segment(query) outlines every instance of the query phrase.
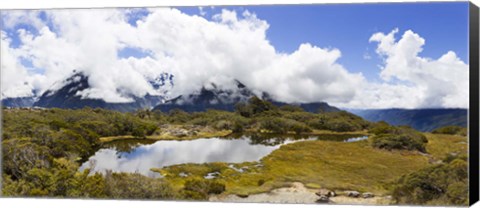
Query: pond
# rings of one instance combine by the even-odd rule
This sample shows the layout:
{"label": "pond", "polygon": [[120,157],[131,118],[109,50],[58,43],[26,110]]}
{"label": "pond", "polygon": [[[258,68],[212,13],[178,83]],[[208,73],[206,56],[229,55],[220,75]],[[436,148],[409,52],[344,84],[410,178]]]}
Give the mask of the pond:
{"label": "pond", "polygon": [[93,172],[100,172],[104,173],[107,169],[116,172],[137,172],[144,175],[152,177],[159,177],[158,173],[150,171],[151,168],[158,168],[172,165],[188,163],[201,163],[216,162],[239,163],[249,161],[257,161],[266,156],[283,145],[295,142],[317,139],[344,142],[358,141],[368,138],[360,135],[342,134],[327,134],[319,136],[290,136],[270,134],[257,134],[253,135],[234,135],[224,138],[219,138],[199,139],[184,141],[163,141],[141,140],[120,140],[107,143],[85,162],[79,169],[91,168]]}

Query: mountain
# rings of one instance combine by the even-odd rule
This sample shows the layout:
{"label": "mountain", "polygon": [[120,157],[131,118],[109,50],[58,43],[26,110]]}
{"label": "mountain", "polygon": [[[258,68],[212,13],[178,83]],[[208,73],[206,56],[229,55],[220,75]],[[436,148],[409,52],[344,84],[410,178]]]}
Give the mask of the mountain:
{"label": "mountain", "polygon": [[377,122],[378,121],[384,121],[392,125],[408,125],[420,131],[429,132],[439,127],[451,125],[466,127],[468,115],[467,109],[376,109],[370,110],[347,110],[369,121]]}
{"label": "mountain", "polygon": [[[134,111],[138,109],[151,108],[162,102],[164,97],[160,96],[153,96],[148,94],[144,97],[133,97],[134,101],[127,103],[108,103],[101,99],[95,99],[83,98],[76,93],[89,88],[88,77],[81,72],[77,72],[59,84],[62,87],[56,87],[57,89],[46,90],[33,105],[37,107],[54,108],[52,107],[61,108],[76,109],[85,107],[98,108],[102,108],[124,112]],[[155,79],[150,83],[155,87],[159,87],[164,86],[166,81],[171,80],[171,77],[165,79],[164,75],[160,75],[161,79]]]}
{"label": "mountain", "polygon": [[[336,112],[341,110],[336,107],[332,106],[325,102],[314,102],[312,103],[306,103],[298,104],[298,106],[305,110],[305,111],[314,113],[323,112]],[[294,103],[293,105],[295,105]]]}
{"label": "mountain", "polygon": [[213,109],[229,111],[233,111],[234,107],[237,102],[246,102],[251,97],[256,95],[243,84],[236,80],[234,80],[235,89],[220,89],[216,84],[212,83],[207,87],[202,87],[198,92],[188,95],[181,95],[177,97],[160,104],[155,107],[154,110],[159,110],[163,112],[167,112],[173,109],[179,109],[183,110],[187,112],[193,112],[204,111],[208,109]]}
{"label": "mountain", "polygon": [[[204,111],[208,109],[212,109],[230,111],[234,111],[236,102],[247,102],[252,97],[257,95],[242,83],[237,80],[234,80],[234,88],[230,89],[222,89],[212,82],[206,87],[202,87],[198,92],[188,95],[182,95],[160,104],[153,109],[155,110],[159,110],[163,112],[167,112],[173,109],[179,109],[188,112],[197,112]],[[300,107],[309,112],[331,112],[340,111],[338,108],[331,106],[324,102],[318,102],[314,103],[291,104],[300,106]],[[271,102],[277,106],[288,105],[286,103],[273,100],[267,93],[262,92],[260,98]]]}
{"label": "mountain", "polygon": [[3,107],[21,108],[22,107],[32,107],[35,101],[35,97],[31,96],[33,97],[25,97],[9,98],[5,98],[1,100],[1,103]]}
{"label": "mountain", "polygon": [[[153,109],[167,112],[173,109],[180,109],[189,112],[193,112],[204,111],[208,109],[213,109],[229,111],[234,111],[236,102],[246,102],[252,97],[257,95],[242,83],[237,80],[232,80],[230,88],[219,87],[214,82],[204,86],[196,92],[186,95],[182,95],[166,101],[164,96],[152,95],[147,94],[143,97],[130,96],[134,102],[122,103],[111,103],[107,102],[102,99],[82,98],[78,93],[91,87],[88,81],[88,76],[81,72],[77,72],[74,70],[72,75],[64,80],[55,83],[54,85],[37,97],[13,98],[2,99],[2,105],[6,107],[31,107],[54,108],[77,109],[86,107],[97,108],[101,108],[125,112],[129,112],[141,109]],[[163,73],[155,77],[147,78],[152,87],[161,95],[165,95],[174,85],[173,80],[174,76],[167,73]],[[317,102],[313,103],[302,103],[292,104],[300,107],[309,112],[329,112],[340,111],[338,108],[331,106],[324,102]],[[287,103],[276,101],[270,97],[267,93],[261,92],[260,98],[271,102],[277,106],[287,105]]]}

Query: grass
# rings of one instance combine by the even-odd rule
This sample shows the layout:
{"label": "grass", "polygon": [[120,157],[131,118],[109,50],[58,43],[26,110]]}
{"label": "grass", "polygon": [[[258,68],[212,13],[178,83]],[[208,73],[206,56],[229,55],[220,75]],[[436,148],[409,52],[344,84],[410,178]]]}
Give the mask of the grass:
{"label": "grass", "polygon": [[[443,159],[448,153],[467,153],[466,137],[451,135],[432,134],[426,133],[428,141],[427,148],[428,156],[414,151],[388,151],[371,147],[368,140],[350,143],[316,140],[298,142],[282,146],[258,162],[248,162],[232,164],[220,162],[200,164],[185,164],[153,169],[152,170],[160,173],[178,190],[182,189],[185,182],[192,178],[202,178],[210,172],[219,172],[220,176],[214,180],[226,184],[225,194],[247,195],[268,192],[274,189],[288,186],[293,182],[302,182],[306,187],[315,189],[324,188],[335,190],[339,192],[349,190],[354,190],[362,192],[371,192],[377,195],[389,195],[388,185],[404,175],[429,166],[429,158]],[[180,177],[179,173],[187,173],[188,177]],[[235,170],[243,167],[244,172],[239,172]],[[313,132],[317,135],[321,132]],[[234,169],[229,166],[234,165]]]}
{"label": "grass", "polygon": [[200,132],[195,135],[189,136],[179,137],[168,134],[146,136],[143,138],[139,138],[131,135],[113,136],[107,137],[103,137],[99,138],[100,142],[109,142],[117,140],[139,139],[160,140],[192,140],[201,138],[205,138],[222,137],[229,135],[233,132],[229,130],[219,130],[221,131],[209,132]]}
{"label": "grass", "polygon": [[267,174],[272,177],[281,182],[290,182],[297,181],[307,184],[315,184],[321,187],[338,190],[353,190],[373,192],[379,194],[385,193],[384,184],[393,180],[406,173],[414,171],[426,166],[428,162],[426,158],[416,153],[405,151],[387,151],[372,148],[367,141],[348,143],[328,141],[305,141],[283,146],[278,150],[261,160],[267,169]]}
{"label": "grass", "polygon": [[[428,165],[428,158],[417,153],[405,151],[386,151],[372,148],[367,141],[349,143],[315,140],[317,141],[305,141],[284,145],[261,160],[261,166],[256,163],[247,163],[235,164],[236,168],[247,167],[243,173],[239,173],[231,168],[225,163],[189,164],[179,165],[153,170],[164,174],[169,181],[176,184],[176,188],[181,188],[184,182],[190,177],[202,177],[208,173],[217,171],[221,173],[219,178],[215,179],[226,184],[226,194],[246,195],[265,192],[281,187],[289,186],[291,182],[302,182],[312,188],[325,188],[337,190],[349,190],[368,191],[379,195],[387,192],[383,185],[394,180],[403,175],[420,169]],[[189,177],[178,177],[179,172],[189,173]]]}
{"label": "grass", "polygon": [[468,154],[468,141],[466,136],[451,135],[445,134],[437,134],[425,133],[428,140],[427,147],[427,151],[435,160],[439,160],[443,159],[450,153],[461,153]]}

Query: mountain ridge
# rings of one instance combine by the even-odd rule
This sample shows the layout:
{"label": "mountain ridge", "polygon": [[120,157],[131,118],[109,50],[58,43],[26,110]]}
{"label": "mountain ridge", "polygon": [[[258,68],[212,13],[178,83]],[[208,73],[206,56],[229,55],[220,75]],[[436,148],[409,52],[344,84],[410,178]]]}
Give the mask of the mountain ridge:
{"label": "mountain ridge", "polygon": [[33,105],[35,107],[54,108],[60,108],[77,109],[85,107],[102,108],[124,112],[132,111],[144,108],[151,108],[164,100],[162,96],[153,96],[148,94],[143,97],[133,97],[134,101],[126,103],[109,103],[101,99],[82,98],[82,97],[76,93],[91,87],[88,81],[88,76],[80,72],[76,72],[70,77],[64,80],[65,84],[58,89],[54,90],[48,90],[43,93]]}
{"label": "mountain ridge", "polygon": [[238,80],[233,80],[236,89],[222,89],[213,83],[210,83],[210,89],[208,89],[204,86],[198,91],[188,95],[181,95],[175,98],[166,101],[154,107],[154,110],[159,110],[163,112],[167,112],[174,109],[179,109],[188,112],[195,112],[204,111],[208,109],[231,111],[235,111],[235,104],[242,102],[247,102],[251,97],[256,96],[261,99],[266,100],[277,106],[290,105],[298,106],[309,112],[335,112],[341,110],[324,102],[300,103],[296,104],[282,102],[274,100],[267,92],[255,93]]}
{"label": "mountain ridge", "polygon": [[457,108],[435,108],[413,109],[389,108],[391,109],[346,109],[350,112],[372,122],[384,121],[392,125],[407,125],[420,131],[429,132],[440,127],[452,125],[464,127],[467,127],[468,111],[467,109]]}

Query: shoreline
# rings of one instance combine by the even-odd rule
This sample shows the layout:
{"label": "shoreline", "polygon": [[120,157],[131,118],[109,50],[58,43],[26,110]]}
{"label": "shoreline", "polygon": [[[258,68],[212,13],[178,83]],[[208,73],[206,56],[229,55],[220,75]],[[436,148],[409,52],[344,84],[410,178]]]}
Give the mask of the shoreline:
{"label": "shoreline", "polygon": [[[121,140],[141,139],[153,140],[157,141],[166,140],[164,141],[175,140],[179,141],[188,140],[192,140],[204,138],[223,137],[230,135],[235,134],[232,130],[220,130],[218,131],[205,131],[195,132],[194,134],[185,136],[179,136],[173,135],[169,132],[158,135],[151,135],[142,137],[138,137],[131,135],[124,135],[114,136],[100,137],[98,140],[102,143],[104,143]],[[315,131],[308,133],[294,134],[296,133],[286,133],[282,135],[297,136],[310,136],[333,135],[350,135],[369,136],[370,134],[364,131],[342,132],[338,132],[327,130],[315,130]],[[245,130],[242,134],[255,134],[255,133],[268,135],[269,134],[275,135],[277,133],[266,132],[262,130]],[[185,130],[189,132],[192,130]],[[205,128],[210,128],[208,127],[202,127]],[[174,126],[177,128],[179,126]]]}

